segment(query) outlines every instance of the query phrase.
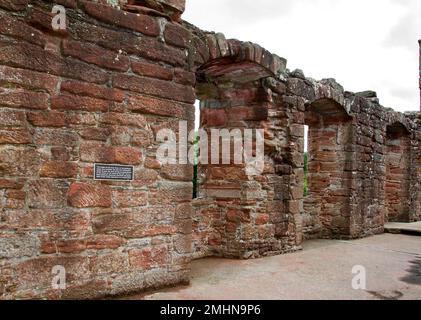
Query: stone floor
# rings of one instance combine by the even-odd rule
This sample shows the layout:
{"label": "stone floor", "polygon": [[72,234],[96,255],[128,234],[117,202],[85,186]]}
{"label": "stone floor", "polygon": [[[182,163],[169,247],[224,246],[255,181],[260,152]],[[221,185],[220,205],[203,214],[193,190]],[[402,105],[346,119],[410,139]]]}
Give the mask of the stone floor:
{"label": "stone floor", "polygon": [[416,222],[414,223],[389,223],[385,225],[385,230],[390,233],[395,233],[412,234],[421,235],[421,222]]}
{"label": "stone floor", "polygon": [[[398,234],[386,234],[359,240],[347,241],[318,240],[306,242],[302,252],[256,260],[240,261],[234,260],[206,259],[193,262],[191,285],[149,293],[144,295],[134,296],[126,299],[150,299],[155,300],[166,299],[170,300],[197,299],[223,300],[228,299],[262,299],[266,300],[295,299],[410,299],[421,300],[421,237],[410,236]],[[367,290],[359,291],[352,289],[352,268],[356,265],[363,265],[367,271]]]}

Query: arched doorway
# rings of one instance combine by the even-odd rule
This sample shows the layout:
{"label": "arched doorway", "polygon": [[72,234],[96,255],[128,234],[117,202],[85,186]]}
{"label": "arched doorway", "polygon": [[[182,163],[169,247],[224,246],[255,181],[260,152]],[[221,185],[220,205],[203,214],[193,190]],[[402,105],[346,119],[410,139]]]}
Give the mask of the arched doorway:
{"label": "arched doorway", "polygon": [[410,184],[410,138],[408,130],[400,123],[395,123],[386,127],[386,152],[385,156],[386,166],[385,192],[386,200],[385,198],[386,210],[385,222],[410,222],[410,196],[409,192]]}
{"label": "arched doorway", "polygon": [[319,99],[306,108],[305,121],[308,128],[308,144],[307,151],[308,171],[307,194],[304,200],[304,228],[305,238],[342,238],[350,235],[350,188],[352,176],[351,172],[347,171],[347,166],[351,155],[348,149],[352,138],[352,118],[348,115],[343,107],[335,101],[330,99]]}
{"label": "arched doorway", "polygon": [[[273,79],[273,84],[276,88],[276,77],[286,66],[284,60],[251,43],[242,43],[236,40],[226,40],[219,34],[201,35],[206,37],[210,52],[207,61],[199,65],[196,71],[197,80],[196,95],[200,102],[200,130],[207,134],[207,163],[200,163],[198,167],[198,176],[199,186],[198,199],[194,200],[195,214],[193,225],[193,245],[196,257],[217,256],[247,259],[293,251],[298,249],[295,230],[296,217],[299,213],[298,201],[291,201],[290,178],[294,173],[291,167],[286,162],[284,168],[281,158],[274,160],[272,149],[282,149],[276,144],[281,142],[275,133],[271,133],[270,112],[276,113],[278,123],[284,120],[276,109],[282,104],[281,99],[274,101],[274,95],[266,82],[268,78]],[[251,131],[252,141],[251,148],[253,157],[259,160],[258,150],[261,138],[264,150],[262,170],[258,175],[249,174],[247,160],[243,156],[243,161],[239,163],[235,160],[247,149],[246,137]],[[223,158],[224,140],[228,140],[228,152],[229,160]],[[286,145],[288,126],[278,126],[285,138]],[[213,131],[221,135],[216,144],[212,143]],[[284,169],[283,177],[275,170],[276,165]],[[239,136],[242,143],[241,150],[235,146]],[[219,150],[215,152],[215,146],[219,146]],[[293,209],[295,214],[288,214]]]}

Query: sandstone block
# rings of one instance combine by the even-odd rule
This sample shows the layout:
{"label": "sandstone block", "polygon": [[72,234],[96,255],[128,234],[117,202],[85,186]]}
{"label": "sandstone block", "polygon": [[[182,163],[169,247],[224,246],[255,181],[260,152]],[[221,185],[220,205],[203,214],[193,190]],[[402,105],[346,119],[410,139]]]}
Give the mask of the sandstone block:
{"label": "sandstone block", "polygon": [[81,208],[102,207],[111,207],[112,203],[112,196],[110,187],[103,185],[97,185],[81,183],[73,183],[70,187],[67,194],[68,204],[73,207]]}

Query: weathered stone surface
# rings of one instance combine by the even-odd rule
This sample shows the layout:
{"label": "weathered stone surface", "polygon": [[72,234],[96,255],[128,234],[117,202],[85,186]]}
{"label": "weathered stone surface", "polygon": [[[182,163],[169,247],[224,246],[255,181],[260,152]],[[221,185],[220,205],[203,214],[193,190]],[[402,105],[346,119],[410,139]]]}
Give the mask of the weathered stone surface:
{"label": "weathered stone surface", "polygon": [[33,236],[12,236],[5,234],[0,234],[0,259],[7,259],[27,257],[31,257],[36,255],[39,249],[40,244],[38,239]]}
{"label": "weathered stone surface", "polygon": [[[65,5],[68,18],[66,32],[55,32],[51,26],[50,1],[0,0],[0,230],[0,299],[37,299],[96,298],[188,282],[191,259],[211,256],[250,259],[299,250],[305,238],[355,238],[381,233],[387,220],[421,221],[420,157],[421,117],[418,112],[402,114],[382,107],[374,92],[348,93],[334,79],[312,80],[299,71],[287,72],[286,60],[253,43],[227,39],[222,33],[205,32],[181,20],[185,0],[127,1],[91,1],[57,0],[53,3]],[[231,158],[224,163],[200,163],[198,170],[198,199],[193,199],[193,166],[160,162],[155,155],[162,142],[155,136],[160,129],[172,129],[179,139],[179,121],[187,121],[189,130],[194,128],[194,102],[201,101],[201,128],[208,133],[213,129],[237,130],[244,137],[245,129],[263,129],[265,154],[259,175],[251,175],[244,162],[234,165],[234,156],[242,156],[241,151],[230,151]],[[134,165],[134,180],[129,182],[93,180],[94,163]],[[66,266],[68,288],[59,292],[51,290],[51,268],[56,265]],[[304,194],[304,125],[309,125],[308,194]],[[258,143],[252,142],[253,156]]]}
{"label": "weathered stone surface", "polygon": [[191,237],[186,235],[179,235],[181,236],[177,236],[174,241],[174,245],[176,252],[180,253],[181,254],[190,254],[192,250],[192,246]]}
{"label": "weathered stone surface", "polygon": [[18,38],[24,39],[30,43],[38,45],[42,47],[46,45],[46,37],[39,31],[27,25],[21,21],[10,16],[3,12],[0,12],[0,16],[2,23],[0,27],[0,31],[2,34],[12,36]]}
{"label": "weathered stone surface", "polygon": [[128,114],[120,113],[107,113],[103,115],[102,115],[100,119],[101,124],[110,125],[131,126],[143,128],[147,126],[146,125],[147,121],[145,116],[136,114],[132,114],[126,113]]}
{"label": "weathered stone surface", "polygon": [[22,176],[26,176],[31,177],[33,173],[39,171],[41,161],[39,152],[35,148],[25,147],[1,146],[0,144],[0,172],[5,176],[17,177]]}
{"label": "weathered stone surface", "polygon": [[22,111],[10,110],[3,108],[1,109],[0,110],[0,117],[2,121],[0,125],[1,128],[10,127],[20,127],[25,126],[25,112]]}
{"label": "weathered stone surface", "polygon": [[41,209],[42,208],[63,208],[66,204],[66,193],[68,188],[67,184],[59,181],[55,182],[54,180],[44,179],[46,180],[42,180],[30,181],[28,184],[28,206],[31,208]]}
{"label": "weathered stone surface", "polygon": [[103,84],[109,79],[106,72],[96,67],[92,67],[86,64],[70,58],[64,58],[54,53],[42,49],[37,46],[15,41],[1,41],[0,46],[2,49],[0,53],[0,63],[17,67],[59,76],[63,76],[84,81]]}
{"label": "weathered stone surface", "polygon": [[18,144],[29,144],[33,141],[32,140],[30,133],[27,129],[19,128],[13,128],[5,130],[0,129],[0,144],[11,144],[9,145]]}
{"label": "weathered stone surface", "polygon": [[84,82],[74,81],[69,80],[61,82],[61,90],[67,92],[78,95],[87,96],[100,99],[121,102],[124,100],[125,93],[123,91],[112,88],[106,87]]}
{"label": "weathered stone surface", "polygon": [[142,154],[140,150],[136,148],[128,147],[112,147],[106,146],[100,143],[92,142],[87,142],[80,145],[80,150],[81,160],[87,162],[96,163],[113,163],[127,165],[137,165],[141,163],[142,158]]}
{"label": "weathered stone surface", "polygon": [[112,204],[111,199],[111,192],[110,188],[104,185],[98,185],[79,183],[73,183],[70,187],[67,196],[68,202],[70,206],[80,208],[103,207],[111,207]]}
{"label": "weathered stone surface", "polygon": [[149,36],[159,36],[159,27],[158,23],[154,17],[141,14],[135,14],[126,12],[113,8],[109,6],[98,4],[87,1],[83,1],[84,8],[86,12],[99,20],[136,31],[137,31]]}
{"label": "weathered stone surface", "polygon": [[137,61],[132,61],[131,67],[134,73],[139,74],[137,75],[143,76],[161,79],[164,80],[172,80],[173,78],[173,72],[171,69],[155,64]]}
{"label": "weathered stone surface", "polygon": [[147,193],[143,191],[131,190],[117,190],[113,192],[113,201],[115,206],[121,208],[134,207],[138,207],[145,206],[147,203]]}
{"label": "weathered stone surface", "polygon": [[37,128],[34,135],[33,140],[37,145],[63,146],[71,147],[75,147],[78,143],[79,139],[78,135],[73,131],[68,129],[46,128]]}
{"label": "weathered stone surface", "polygon": [[171,82],[167,82],[162,80],[142,77],[123,75],[119,74],[114,77],[113,82],[114,86],[118,88],[140,93],[165,98],[182,102],[190,103],[194,103],[195,99],[195,95],[193,89],[190,87],[177,84]]}
{"label": "weathered stone surface", "polygon": [[81,39],[97,44],[105,48],[118,51],[121,50],[128,53],[135,54],[146,59],[161,62],[167,63],[171,65],[184,67],[186,64],[186,57],[185,52],[159,42],[152,38],[139,37],[135,34],[129,33],[118,32],[108,28],[104,28],[96,25],[92,25],[79,21],[75,21],[69,28],[71,32]]}
{"label": "weathered stone surface", "polygon": [[47,109],[49,106],[49,97],[47,94],[28,91],[20,89],[0,89],[0,100],[1,105],[9,107],[17,108],[40,109]]}
{"label": "weathered stone surface", "polygon": [[128,101],[128,108],[133,112],[146,114],[150,114],[162,116],[166,116],[175,117],[187,120],[188,116],[188,112],[192,107],[187,105],[175,103],[174,102],[165,100],[152,98],[144,96],[131,96]]}
{"label": "weathered stone surface", "polygon": [[161,176],[165,178],[165,179],[177,181],[191,181],[193,178],[193,168],[189,165],[166,165],[162,167],[161,172]]}
{"label": "weathered stone surface", "polygon": [[30,122],[33,126],[40,127],[66,127],[68,124],[68,120],[66,114],[61,112],[53,111],[47,111],[43,112],[33,112],[27,113],[27,118],[29,123]]}
{"label": "weathered stone surface", "polygon": [[182,27],[177,24],[167,24],[165,27],[164,35],[165,41],[169,44],[179,47],[183,48],[187,48],[189,45],[190,39],[192,36],[190,32],[186,29]]}
{"label": "weathered stone surface", "polygon": [[160,267],[169,263],[169,258],[168,249],[165,247],[152,247],[154,248],[149,248],[141,250],[130,250],[129,255],[130,266],[136,269],[147,270]]}
{"label": "weathered stone surface", "polygon": [[29,0],[1,0],[0,3],[0,7],[11,10],[23,10],[27,7]]}
{"label": "weathered stone surface", "polygon": [[129,69],[130,63],[129,58],[122,54],[118,52],[113,52],[94,45],[73,41],[67,41],[67,40],[63,42],[63,54],[66,56],[71,56],[79,59],[88,63],[94,64],[98,66],[113,70],[125,72]]}
{"label": "weathered stone surface", "polygon": [[50,161],[42,164],[40,172],[40,176],[42,177],[57,178],[75,178],[77,175],[78,171],[78,167],[77,163],[72,162],[56,161]]}
{"label": "weathered stone surface", "polygon": [[106,112],[110,110],[112,103],[108,101],[100,99],[90,98],[92,97],[86,97],[69,94],[61,94],[52,98],[51,103],[53,109],[63,110],[70,111],[68,110],[87,111],[99,111]]}
{"label": "weathered stone surface", "polygon": [[113,131],[109,128],[90,128],[86,129],[83,129],[80,133],[81,137],[86,140],[101,141],[102,141],[106,142],[111,135],[111,131]]}

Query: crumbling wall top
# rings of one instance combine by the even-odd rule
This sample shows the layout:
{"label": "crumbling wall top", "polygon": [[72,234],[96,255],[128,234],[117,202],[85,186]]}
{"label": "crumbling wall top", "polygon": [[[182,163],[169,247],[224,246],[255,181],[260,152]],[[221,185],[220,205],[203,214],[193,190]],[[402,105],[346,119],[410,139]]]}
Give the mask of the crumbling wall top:
{"label": "crumbling wall top", "polygon": [[185,0],[92,0],[92,1],[131,11],[146,11],[160,13],[167,15],[174,20],[179,20],[182,14],[185,10]]}

